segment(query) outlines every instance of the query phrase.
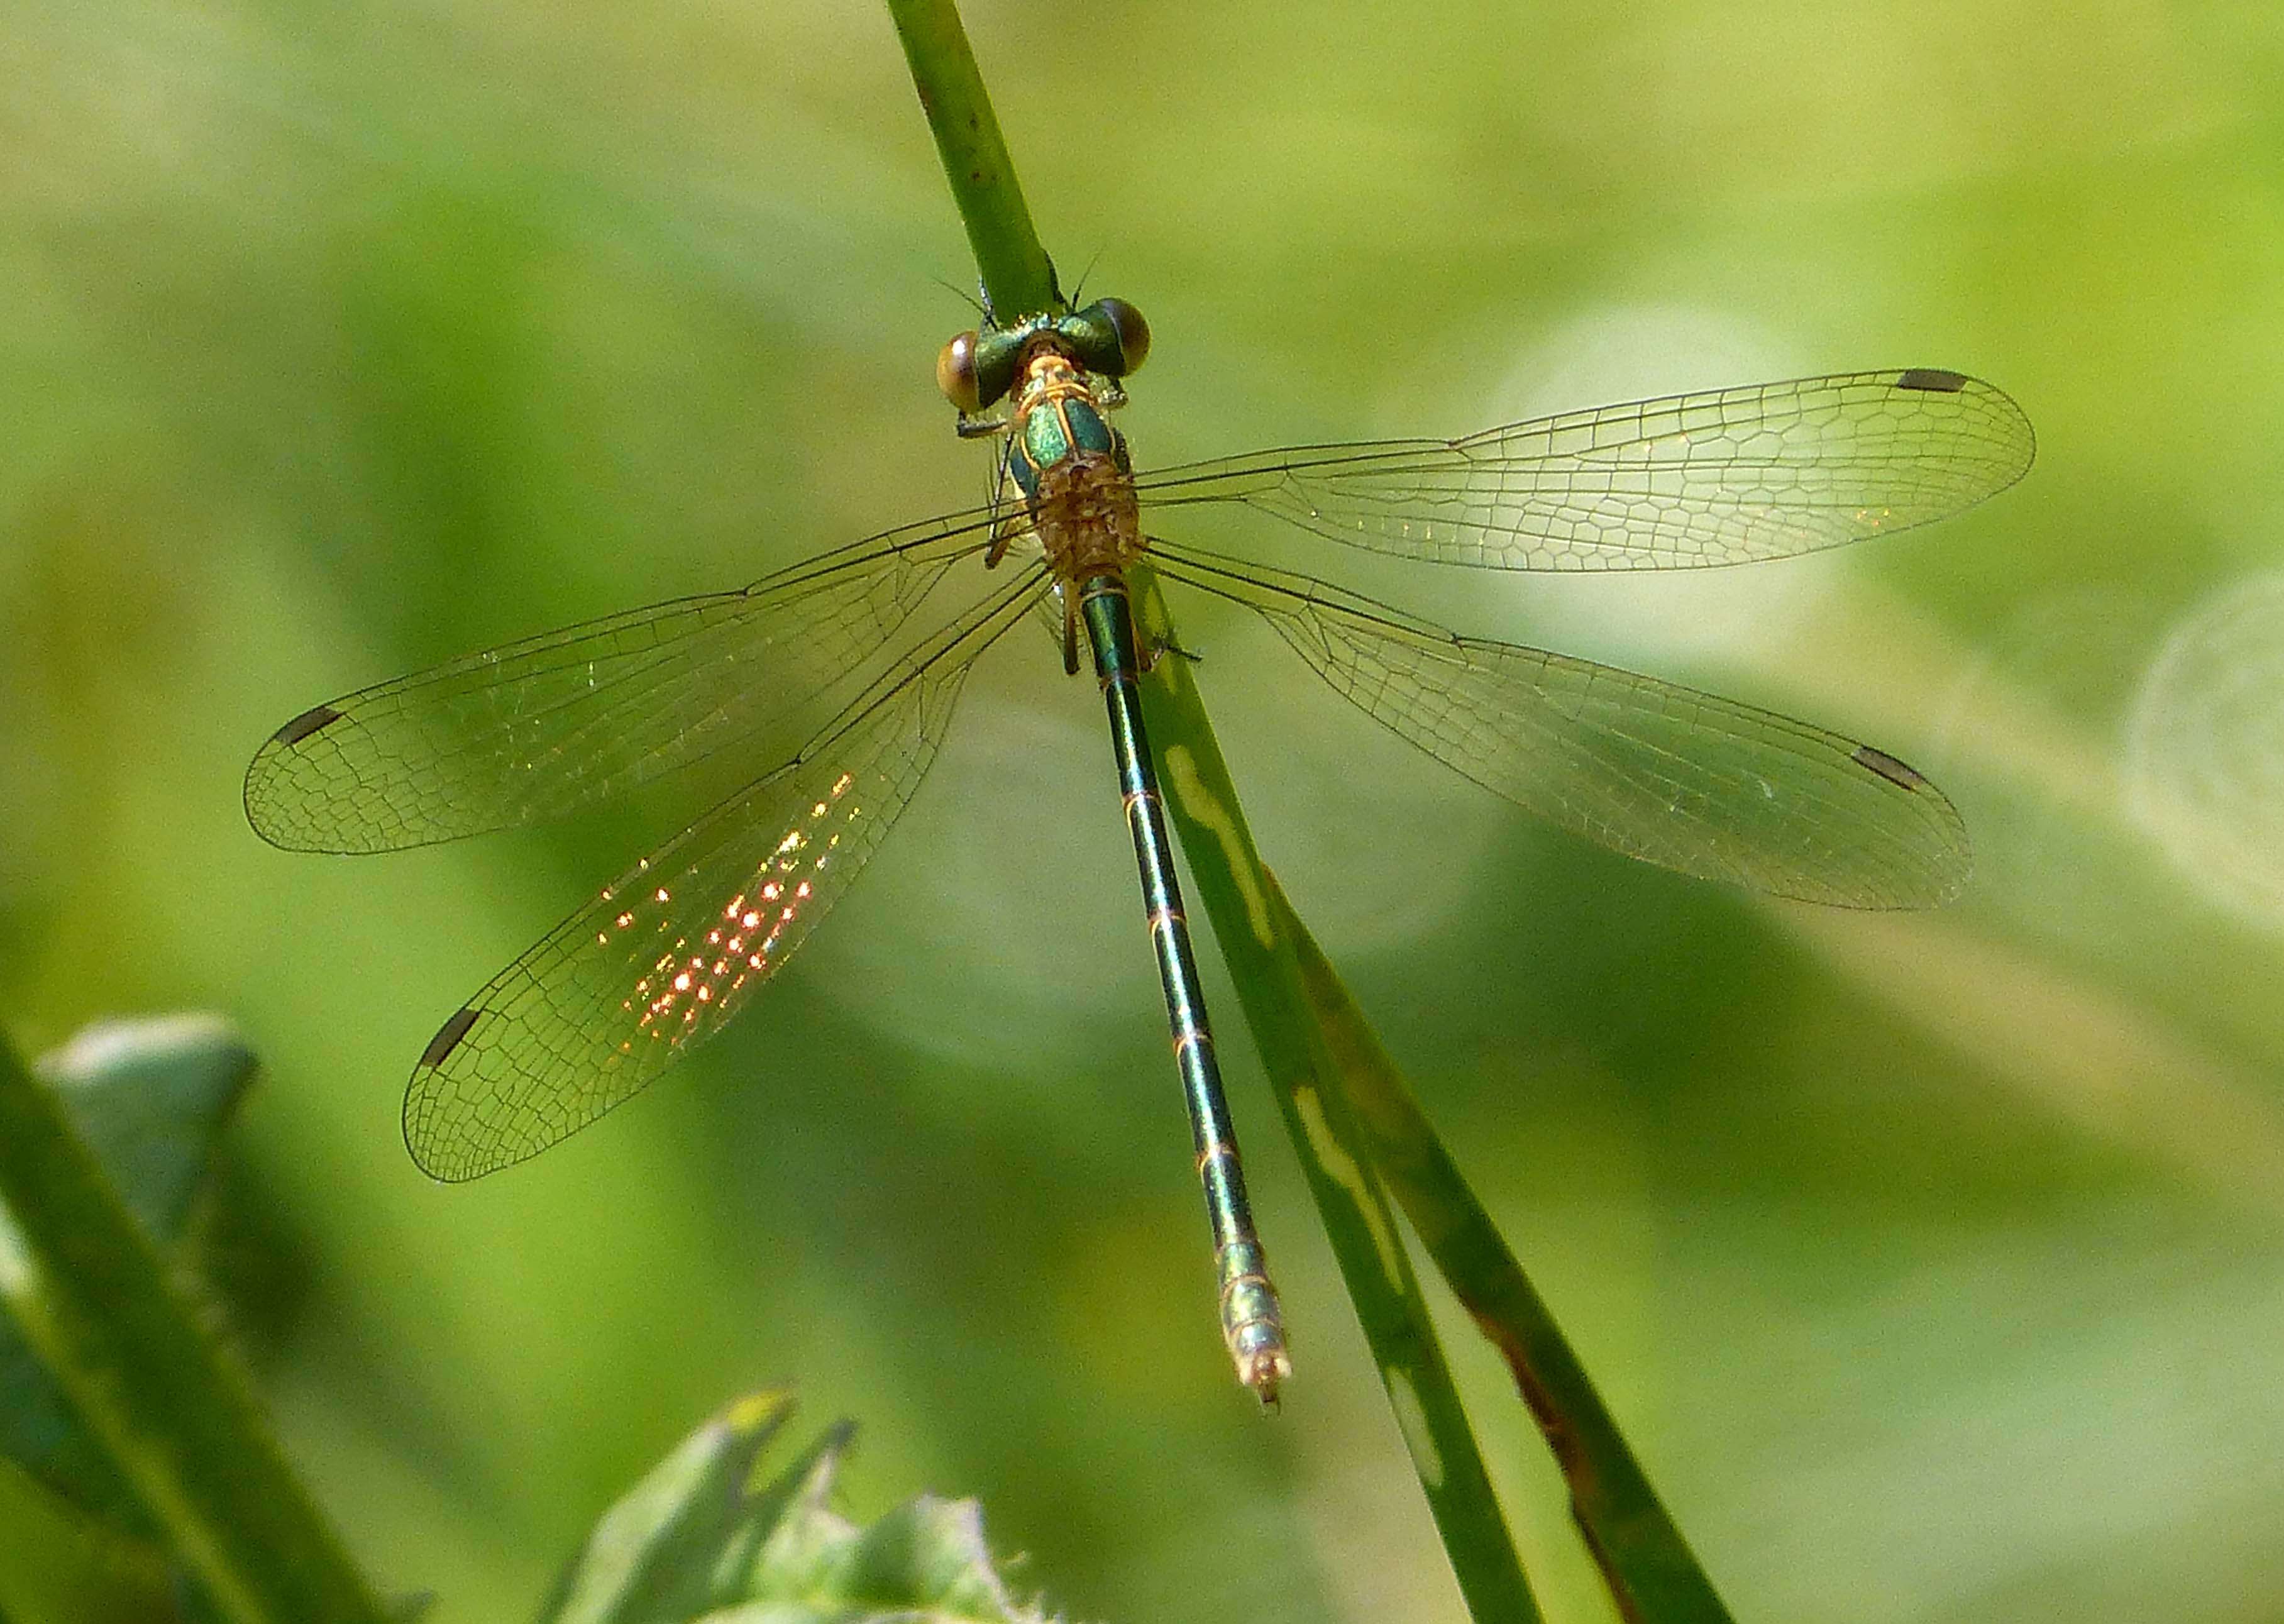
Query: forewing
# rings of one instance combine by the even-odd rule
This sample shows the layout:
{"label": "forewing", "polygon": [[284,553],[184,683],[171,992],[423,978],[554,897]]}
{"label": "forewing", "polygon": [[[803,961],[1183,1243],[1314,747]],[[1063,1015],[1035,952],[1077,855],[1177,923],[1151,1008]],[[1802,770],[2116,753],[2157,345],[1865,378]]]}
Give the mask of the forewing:
{"label": "forewing", "polygon": [[982,546],[989,515],[971,513],[906,528],[778,573],[743,591],[674,600],[512,643],[317,707],[287,723],[254,756],[243,790],[247,817],[262,838],[287,849],[372,853],[539,821],[614,795],[736,743],[750,743],[766,765],[786,759],[819,719],[817,702],[899,626],[956,559]]}
{"label": "forewing", "polygon": [[901,663],[792,764],[731,798],[604,890],[502,973],[443,1024],[413,1071],[403,1105],[404,1138],[415,1161],[433,1177],[467,1180],[534,1156],[621,1103],[736,1016],[752,992],[779,969],[846,890],[912,796],[935,755],[973,659],[1017,617],[1036,577],[1005,590],[922,653]]}
{"label": "forewing", "polygon": [[1237,500],[1323,536],[1368,549],[1434,561],[1528,570],[1672,569],[1718,565],[1801,553],[1952,516],[2014,482],[2030,465],[2035,437],[2021,409],[1996,387],[1953,372],[1912,369],[1855,373],[1676,396],[1526,421],[1456,440],[1295,448],[1153,472],[1137,480],[1146,506]]}
{"label": "forewing", "polygon": [[1525,808],[1623,854],[1686,874],[1810,901],[1871,909],[1936,906],[1959,893],[1971,865],[1964,824],[1945,796],[1914,769],[1876,748],[1798,720],[1639,674],[1533,648],[1463,639],[1316,584],[1162,547],[1159,562],[1170,575],[1253,607],[1345,698],[1426,752]]}

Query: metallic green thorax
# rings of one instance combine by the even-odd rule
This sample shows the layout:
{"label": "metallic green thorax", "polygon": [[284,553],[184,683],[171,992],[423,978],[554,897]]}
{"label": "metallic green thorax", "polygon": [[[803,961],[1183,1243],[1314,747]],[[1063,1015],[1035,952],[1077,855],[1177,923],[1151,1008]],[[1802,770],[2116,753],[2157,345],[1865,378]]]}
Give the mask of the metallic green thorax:
{"label": "metallic green thorax", "polygon": [[1136,640],[1127,589],[1117,577],[1091,578],[1081,589],[1082,609],[1109,718],[1113,743],[1188,1110],[1216,1252],[1221,1324],[1240,1380],[1270,1404],[1290,1369],[1277,1297],[1266,1274],[1263,1252],[1253,1224],[1174,867],[1173,850],[1141,715]]}
{"label": "metallic green thorax", "polygon": [[1111,456],[1122,474],[1130,475],[1130,462],[1123,436],[1110,426],[1092,402],[1081,396],[1058,397],[1024,413],[1009,447],[1008,469],[1028,500],[1035,500],[1040,493],[1042,474],[1076,452]]}

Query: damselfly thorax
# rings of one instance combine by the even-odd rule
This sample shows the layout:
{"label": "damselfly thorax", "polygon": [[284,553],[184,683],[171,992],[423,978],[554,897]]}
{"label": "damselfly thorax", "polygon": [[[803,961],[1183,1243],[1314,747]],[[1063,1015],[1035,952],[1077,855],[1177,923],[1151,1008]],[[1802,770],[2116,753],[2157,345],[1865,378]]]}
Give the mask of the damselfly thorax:
{"label": "damselfly thorax", "polygon": [[[1067,592],[1096,576],[1119,574],[1146,550],[1125,438],[1107,420],[1106,410],[1122,397],[1099,387],[1051,335],[1041,335],[1026,355],[1008,428],[1005,473],[1022,497],[1023,516],[1043,549],[1048,567]],[[986,557],[996,564],[1012,537],[1002,537]]]}

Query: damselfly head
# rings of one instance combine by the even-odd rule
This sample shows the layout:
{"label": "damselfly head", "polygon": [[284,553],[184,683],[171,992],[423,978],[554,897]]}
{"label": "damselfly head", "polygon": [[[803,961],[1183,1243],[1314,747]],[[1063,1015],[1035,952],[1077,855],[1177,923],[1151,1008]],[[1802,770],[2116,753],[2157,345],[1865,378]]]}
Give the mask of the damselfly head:
{"label": "damselfly head", "polygon": [[1017,380],[1025,353],[1036,344],[1046,343],[1090,373],[1115,381],[1137,371],[1146,358],[1150,342],[1149,328],[1137,308],[1122,300],[1105,297],[1079,310],[1037,318],[1013,328],[964,332],[954,336],[940,351],[935,368],[939,389],[966,419],[976,417],[1006,396]]}

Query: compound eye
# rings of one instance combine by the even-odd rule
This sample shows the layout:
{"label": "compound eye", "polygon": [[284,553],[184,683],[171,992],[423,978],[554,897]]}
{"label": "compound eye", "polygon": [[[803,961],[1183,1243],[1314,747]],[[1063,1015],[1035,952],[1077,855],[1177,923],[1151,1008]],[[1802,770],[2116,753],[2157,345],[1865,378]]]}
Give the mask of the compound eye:
{"label": "compound eye", "polygon": [[971,331],[957,334],[943,347],[936,360],[936,381],[941,392],[963,415],[975,415],[982,410],[977,372],[976,355],[977,334]]}
{"label": "compound eye", "polygon": [[1122,299],[1107,297],[1097,302],[1096,308],[1107,320],[1118,339],[1122,363],[1122,376],[1138,371],[1146,358],[1150,345],[1150,333],[1146,323],[1137,308]]}

